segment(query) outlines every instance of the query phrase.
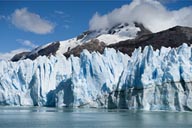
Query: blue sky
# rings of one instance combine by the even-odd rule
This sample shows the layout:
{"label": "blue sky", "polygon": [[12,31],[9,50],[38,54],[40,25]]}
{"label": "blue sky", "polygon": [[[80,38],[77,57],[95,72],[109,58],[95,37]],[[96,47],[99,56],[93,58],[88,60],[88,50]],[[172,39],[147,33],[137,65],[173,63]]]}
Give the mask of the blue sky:
{"label": "blue sky", "polygon": [[65,1],[63,2],[0,2],[0,14],[1,16],[10,17],[16,9],[18,9],[27,8],[28,12],[34,13],[39,15],[42,19],[45,19],[53,24],[54,28],[54,29],[51,33],[43,34],[38,34],[33,32],[25,31],[16,27],[11,23],[10,19],[3,19],[3,17],[0,21],[0,27],[1,43],[0,52],[6,52],[22,47],[26,48],[30,48],[23,45],[17,40],[28,40],[35,44],[36,45],[41,45],[50,42],[59,40],[63,40],[74,37],[75,36],[88,29],[89,21],[95,12],[98,12],[102,14],[112,11],[114,8],[121,7],[121,5],[128,3],[129,2],[124,1],[116,2],[110,2],[110,5],[108,1],[96,2]]}
{"label": "blue sky", "polygon": [[[31,49],[38,46],[54,41],[56,41],[68,39],[78,35],[82,32],[89,29],[89,22],[93,15],[97,12],[102,15],[110,12],[116,8],[120,8],[122,5],[129,4],[132,0],[114,0],[104,1],[106,0],[90,1],[92,0],[81,1],[75,0],[77,1],[43,1],[39,2],[19,1],[0,1],[0,40],[1,42],[0,53],[5,53],[17,49],[21,48],[26,49]],[[169,10],[174,10],[179,9],[183,7],[192,5],[192,0],[160,0],[163,5]],[[40,26],[33,27],[33,24]],[[28,19],[24,19],[27,15]],[[28,21],[30,24],[24,22]]]}

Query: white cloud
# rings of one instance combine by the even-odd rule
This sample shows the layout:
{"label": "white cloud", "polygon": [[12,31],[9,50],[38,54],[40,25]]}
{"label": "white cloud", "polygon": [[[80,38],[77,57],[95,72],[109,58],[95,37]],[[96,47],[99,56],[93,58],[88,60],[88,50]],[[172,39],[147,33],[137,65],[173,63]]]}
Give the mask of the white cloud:
{"label": "white cloud", "polygon": [[192,27],[192,6],[179,9],[179,10],[170,11],[159,2],[156,0],[134,0],[128,5],[124,5],[120,8],[116,9],[109,13],[104,15],[100,15],[97,13],[93,16],[89,23],[90,29],[91,30],[96,30],[104,28],[109,28],[119,23],[125,23],[136,22],[141,23],[147,28],[153,32],[156,32],[164,30],[177,25],[183,26],[187,26]]}
{"label": "white cloud", "polygon": [[70,27],[70,26],[66,24],[67,25],[62,26],[66,29],[69,29]]}
{"label": "white cloud", "polygon": [[20,48],[22,49],[17,49],[10,52],[4,53],[0,53],[0,60],[11,60],[12,57],[17,54],[20,53],[30,51],[28,49]]}
{"label": "white cloud", "polygon": [[156,0],[162,3],[163,4],[173,3],[181,0]]}
{"label": "white cloud", "polygon": [[60,14],[61,15],[65,13],[62,11],[56,10],[54,11],[56,14]]}
{"label": "white cloud", "polygon": [[26,31],[32,32],[38,34],[44,34],[51,33],[53,30],[54,29],[54,25],[50,22],[46,20],[41,18],[39,15],[28,11],[27,8],[23,8],[21,9],[16,9],[12,15],[11,14],[11,18],[12,24],[13,24],[18,28],[23,30]]}
{"label": "white cloud", "polygon": [[0,15],[0,20],[5,20],[6,18],[6,16],[2,15]]}
{"label": "white cloud", "polygon": [[17,39],[16,41],[23,45],[24,46],[26,46],[30,48],[35,48],[39,46],[37,45],[36,45],[30,41],[29,40]]}

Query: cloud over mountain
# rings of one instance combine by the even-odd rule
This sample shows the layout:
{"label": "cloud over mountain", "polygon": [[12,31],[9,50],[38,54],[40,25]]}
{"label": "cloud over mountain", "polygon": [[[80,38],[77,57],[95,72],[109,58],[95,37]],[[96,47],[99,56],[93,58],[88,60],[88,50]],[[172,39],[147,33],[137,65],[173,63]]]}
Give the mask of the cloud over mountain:
{"label": "cloud over mountain", "polygon": [[95,14],[92,18],[89,23],[89,26],[90,30],[96,30],[104,28],[109,28],[119,23],[130,23],[135,22],[142,23],[142,24],[153,32],[158,32],[169,28],[178,25],[183,26],[187,26],[192,27],[192,6],[182,8],[178,10],[169,10],[160,3],[159,1],[155,0],[133,0],[130,4],[126,5],[124,5],[120,8],[115,9],[111,12],[107,14],[103,15],[96,13]]}
{"label": "cloud over mountain", "polygon": [[16,41],[23,45],[24,46],[31,48],[35,48],[39,46],[35,44],[29,40],[17,39]]}
{"label": "cloud over mountain", "polygon": [[30,50],[27,49],[22,48],[14,50],[13,50],[9,52],[4,53],[0,53],[0,60],[9,60],[15,55],[22,52],[26,52]]}

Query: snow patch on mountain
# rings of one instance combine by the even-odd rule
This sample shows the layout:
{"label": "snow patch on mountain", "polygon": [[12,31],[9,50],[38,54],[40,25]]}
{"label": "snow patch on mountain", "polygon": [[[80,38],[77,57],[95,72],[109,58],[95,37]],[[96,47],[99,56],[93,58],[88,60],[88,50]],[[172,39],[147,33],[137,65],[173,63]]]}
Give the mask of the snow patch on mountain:
{"label": "snow patch on mountain", "polygon": [[81,45],[81,42],[76,40],[76,38],[73,38],[68,40],[62,41],[60,41],[60,46],[57,52],[57,54],[64,54],[66,52],[79,45]]}
{"label": "snow patch on mountain", "polygon": [[[121,24],[117,26],[107,31],[109,32],[107,33],[102,34],[96,38],[100,41],[102,41],[107,45],[113,44],[118,42],[130,39],[133,39],[137,37],[137,33],[142,30],[139,29],[141,28],[135,26],[135,24],[129,24],[131,25],[125,24]],[[108,34],[109,33],[111,34]]]}

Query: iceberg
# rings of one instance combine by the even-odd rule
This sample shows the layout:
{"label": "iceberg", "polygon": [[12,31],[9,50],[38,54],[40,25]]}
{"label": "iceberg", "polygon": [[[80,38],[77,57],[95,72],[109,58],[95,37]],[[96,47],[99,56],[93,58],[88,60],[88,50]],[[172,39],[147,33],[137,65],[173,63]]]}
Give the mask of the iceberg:
{"label": "iceberg", "polygon": [[131,57],[127,55],[110,48],[106,48],[103,54],[96,52],[89,53],[86,49],[81,53],[80,57],[75,57],[72,55],[68,58],[60,54],[56,54],[56,56],[41,56],[34,60],[33,61],[28,59],[15,62],[0,60],[0,105],[25,106],[37,106],[60,107],[83,107],[131,109],[154,110],[188,111],[192,110],[192,88],[191,84],[192,78],[192,47],[184,43],[184,44],[177,48],[167,48],[163,47],[160,49],[154,50],[152,46],[147,46],[142,50],[141,48],[135,49]]}

